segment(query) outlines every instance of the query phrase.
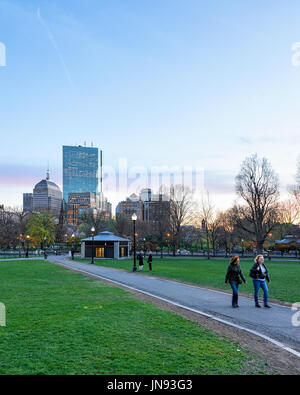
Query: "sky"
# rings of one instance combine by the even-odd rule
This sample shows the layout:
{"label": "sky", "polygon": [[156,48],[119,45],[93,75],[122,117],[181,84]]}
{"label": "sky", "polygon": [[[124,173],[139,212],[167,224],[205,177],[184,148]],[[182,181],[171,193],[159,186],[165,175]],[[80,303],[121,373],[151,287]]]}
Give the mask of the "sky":
{"label": "sky", "polygon": [[[7,206],[22,206],[22,192],[31,192],[35,184],[45,177],[48,161],[52,180],[62,187],[62,145],[95,145],[103,150],[104,166],[118,170],[119,160],[126,159],[129,168],[142,167],[149,169],[154,166],[203,168],[204,173],[204,189],[208,190],[217,207],[223,209],[231,206],[235,198],[235,178],[244,159],[255,153],[270,160],[273,168],[279,175],[281,196],[286,197],[287,185],[295,182],[296,165],[300,144],[300,67],[295,49],[300,41],[300,4],[298,0],[226,0],[201,1],[197,0],[12,0],[0,2],[0,51],[6,49],[5,66],[0,66],[0,204]],[[112,193],[108,182],[105,192],[114,205],[125,197],[123,193]]]}

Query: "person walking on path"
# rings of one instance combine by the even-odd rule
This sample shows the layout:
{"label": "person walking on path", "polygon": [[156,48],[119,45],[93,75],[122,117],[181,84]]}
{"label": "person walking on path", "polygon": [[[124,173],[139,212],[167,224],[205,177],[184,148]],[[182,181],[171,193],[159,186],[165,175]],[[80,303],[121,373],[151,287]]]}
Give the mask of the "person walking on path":
{"label": "person walking on path", "polygon": [[235,256],[230,259],[230,263],[228,267],[225,279],[225,287],[229,281],[233,292],[232,297],[232,307],[234,308],[238,308],[238,290],[239,286],[243,281],[246,285],[248,283],[247,282],[241,270],[241,268],[239,264],[240,259],[239,256]]}
{"label": "person walking on path", "polygon": [[152,253],[153,252],[149,251],[148,258],[147,263],[148,261],[149,267],[149,271],[152,271]]}
{"label": "person walking on path", "polygon": [[142,271],[143,269],[143,264],[144,266],[143,261],[143,253],[142,251],[138,254],[137,258],[139,262],[139,270]]}
{"label": "person walking on path", "polygon": [[254,289],[254,295],[255,305],[257,308],[261,308],[258,297],[259,297],[259,292],[260,288],[262,288],[264,295],[264,307],[268,308],[272,308],[268,304],[268,287],[266,283],[266,279],[269,284],[270,282],[270,278],[268,274],[268,271],[264,263],[264,256],[262,255],[257,255],[255,259],[254,260],[254,264],[250,270],[250,277],[252,278]]}

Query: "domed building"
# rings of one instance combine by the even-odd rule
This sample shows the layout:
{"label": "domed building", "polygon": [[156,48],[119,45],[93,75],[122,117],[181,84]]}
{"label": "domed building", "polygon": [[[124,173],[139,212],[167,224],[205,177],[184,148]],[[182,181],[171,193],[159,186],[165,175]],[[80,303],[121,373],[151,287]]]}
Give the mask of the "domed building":
{"label": "domed building", "polygon": [[35,185],[33,192],[33,211],[38,212],[45,210],[50,212],[52,214],[58,216],[60,212],[62,203],[62,193],[59,187],[55,183],[50,180],[49,172],[47,172],[46,179],[41,180],[39,183]]}

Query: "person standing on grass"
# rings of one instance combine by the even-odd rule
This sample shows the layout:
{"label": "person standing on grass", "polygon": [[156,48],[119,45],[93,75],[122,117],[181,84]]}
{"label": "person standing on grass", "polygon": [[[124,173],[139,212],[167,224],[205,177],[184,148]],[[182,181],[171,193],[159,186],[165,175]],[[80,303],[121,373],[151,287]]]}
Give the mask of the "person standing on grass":
{"label": "person standing on grass", "polygon": [[152,271],[152,253],[153,252],[149,251],[148,258],[147,263],[148,261],[149,267],[149,271]]}
{"label": "person standing on grass", "polygon": [[261,308],[258,297],[259,297],[259,292],[260,288],[262,288],[264,295],[264,307],[266,308],[270,308],[272,307],[268,305],[268,288],[266,282],[270,283],[270,279],[268,273],[268,271],[264,263],[264,256],[262,255],[257,255],[255,259],[254,260],[254,264],[250,270],[250,277],[252,278],[254,289],[254,295],[255,305],[257,308]]}
{"label": "person standing on grass", "polygon": [[247,282],[241,270],[241,268],[239,264],[240,259],[239,256],[235,256],[230,259],[230,263],[228,267],[225,279],[225,287],[229,281],[233,292],[232,297],[232,307],[234,308],[238,308],[238,289],[240,284],[242,284],[242,280],[246,285],[248,283]]}
{"label": "person standing on grass", "polygon": [[142,251],[138,254],[137,258],[139,262],[139,270],[142,271],[143,269],[143,253]]}

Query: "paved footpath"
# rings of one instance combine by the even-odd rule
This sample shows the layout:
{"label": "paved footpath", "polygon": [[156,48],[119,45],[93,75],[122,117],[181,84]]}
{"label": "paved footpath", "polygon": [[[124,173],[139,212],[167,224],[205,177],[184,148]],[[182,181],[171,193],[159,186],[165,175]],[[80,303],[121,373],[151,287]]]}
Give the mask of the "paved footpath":
{"label": "paved footpath", "polygon": [[[65,257],[61,256],[51,256],[48,260],[54,263],[62,264],[70,268],[83,271],[90,274],[98,275],[106,279],[121,283],[122,284],[167,300],[174,303],[179,304],[188,308],[202,312],[235,325],[241,326],[251,331],[255,331],[299,352],[300,352],[300,326],[296,327],[292,325],[292,316],[296,313],[291,308],[278,305],[271,303],[272,309],[267,309],[263,308],[259,309],[255,308],[253,300],[239,296],[239,309],[233,309],[231,306],[231,294],[206,289],[196,286],[187,285],[173,281],[160,279],[139,273],[132,273],[116,269],[102,267],[94,265],[72,261]],[[300,316],[298,320],[300,322]]]}

